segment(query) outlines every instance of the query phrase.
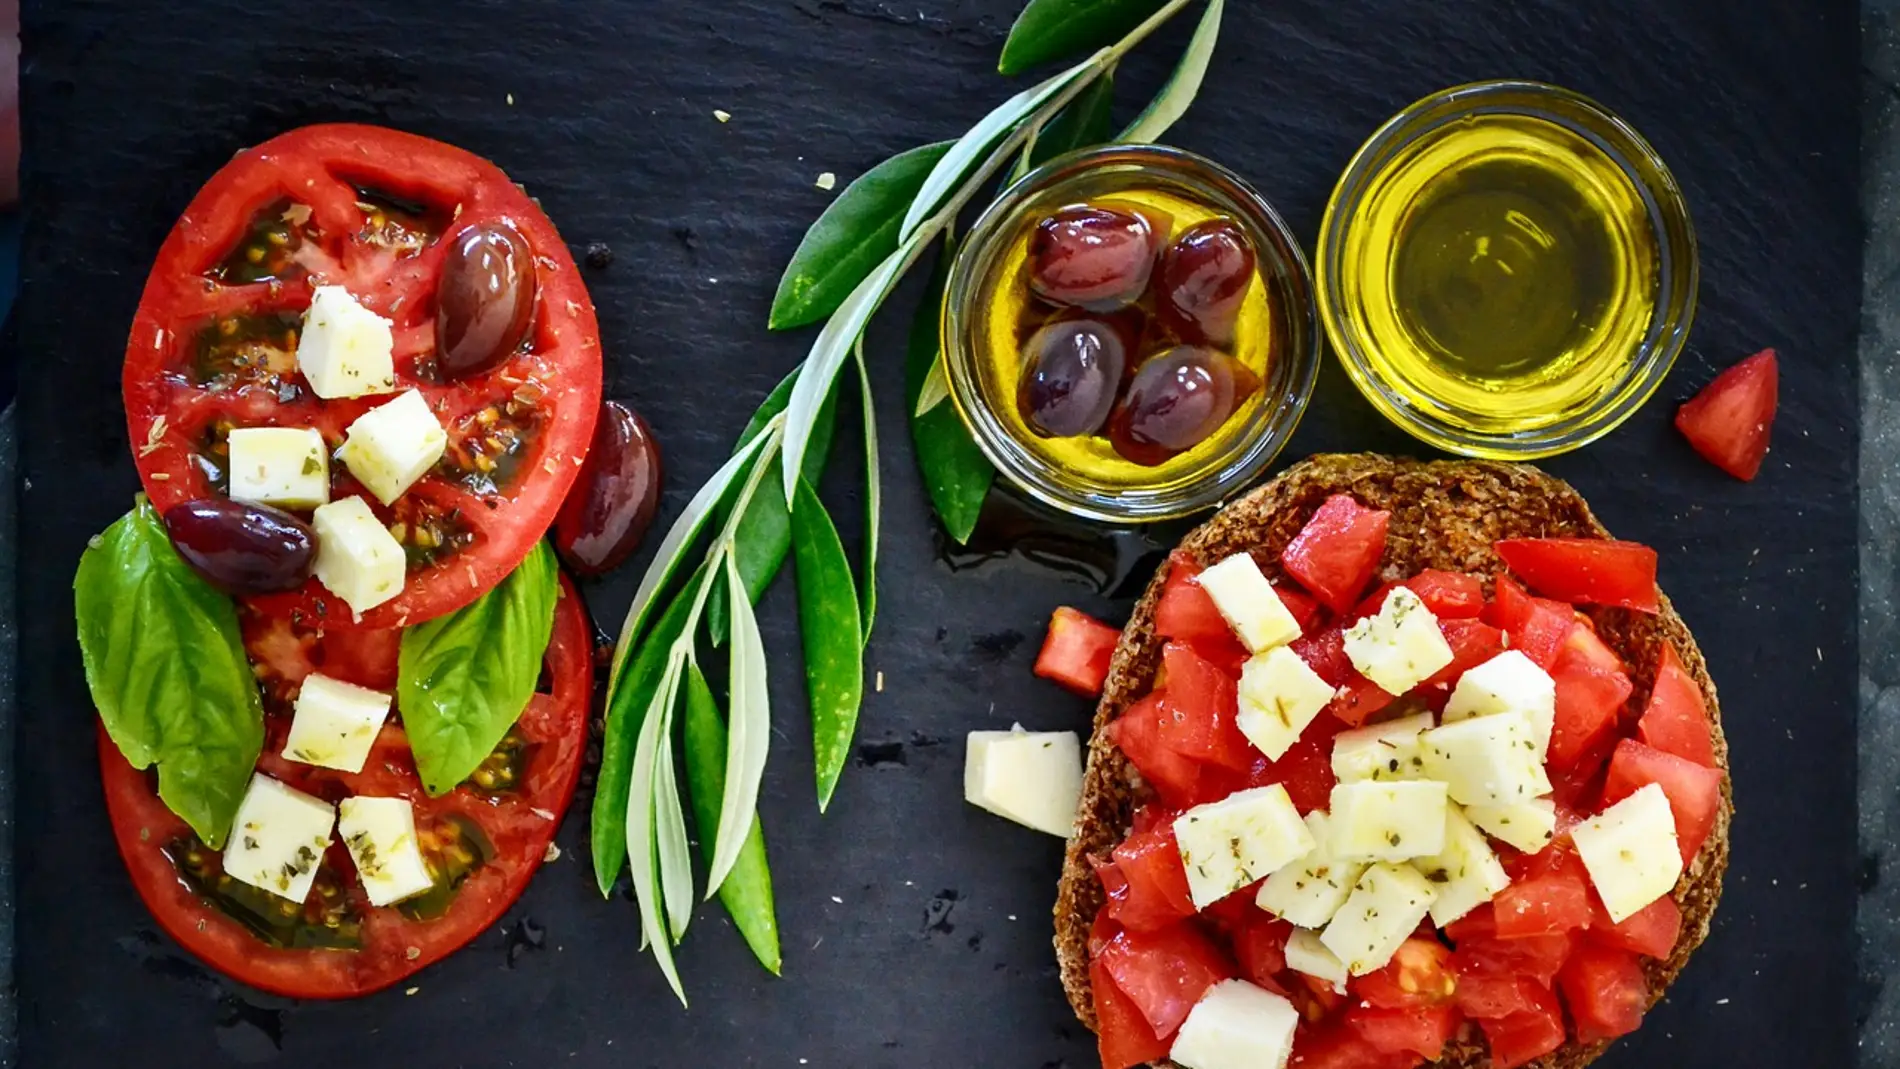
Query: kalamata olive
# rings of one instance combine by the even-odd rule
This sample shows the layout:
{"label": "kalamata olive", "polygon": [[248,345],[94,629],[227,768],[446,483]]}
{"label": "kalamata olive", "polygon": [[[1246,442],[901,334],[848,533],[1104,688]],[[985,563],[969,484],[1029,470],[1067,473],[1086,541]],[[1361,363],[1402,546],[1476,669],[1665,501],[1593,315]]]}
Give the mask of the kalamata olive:
{"label": "kalamata olive", "polygon": [[1147,287],[1156,259],[1156,240],[1146,220],[1137,214],[1082,205],[1064,208],[1038,223],[1029,242],[1029,283],[1035,294],[1052,303],[1106,313],[1137,300]]}
{"label": "kalamata olive", "polygon": [[182,559],[208,582],[231,595],[247,596],[291,589],[301,584],[308,575],[317,547],[313,530],[298,518],[277,509],[220,498],[207,498],[185,501],[166,512],[164,520],[170,540]]}
{"label": "kalamata olive", "polygon": [[537,284],[530,250],[521,235],[507,223],[491,223],[467,228],[456,235],[444,259],[438,284],[436,314],[438,366],[448,378],[458,378],[490,370],[518,351],[531,324]]}
{"label": "kalamata olive", "polygon": [[584,576],[598,576],[611,570],[633,553],[651,524],[658,507],[662,475],[661,454],[649,428],[641,417],[623,402],[607,401],[602,406],[586,462],[560,510],[554,528],[555,548],[572,570]]}
{"label": "kalamata olive", "polygon": [[1260,386],[1257,378],[1249,369],[1221,351],[1191,346],[1177,346],[1144,361],[1108,421],[1107,434],[1117,453],[1132,462],[1148,466],[1158,465],[1200,443],[1223,425],[1243,401]]}
{"label": "kalamata olive", "polygon": [[1024,369],[1018,385],[1018,409],[1030,428],[1043,437],[1067,437],[1093,434],[1102,426],[1113,406],[1126,360],[1126,348],[1122,337],[1111,324],[1088,318],[1062,318],[1043,326],[1024,345]]}
{"label": "kalamata olive", "polygon": [[1186,343],[1200,345],[1230,345],[1240,307],[1255,274],[1256,254],[1246,234],[1231,220],[1216,217],[1191,226],[1163,252],[1156,276],[1157,313],[1164,326]]}

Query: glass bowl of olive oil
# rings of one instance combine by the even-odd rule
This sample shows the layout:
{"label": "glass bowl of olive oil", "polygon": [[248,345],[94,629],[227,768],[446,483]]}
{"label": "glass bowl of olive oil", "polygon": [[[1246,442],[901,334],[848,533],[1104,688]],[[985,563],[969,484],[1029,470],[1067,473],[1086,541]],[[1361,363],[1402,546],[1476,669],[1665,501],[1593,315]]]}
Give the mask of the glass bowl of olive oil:
{"label": "glass bowl of olive oil", "polygon": [[1522,81],[1493,81],[1452,88],[1419,101],[1390,120],[1363,145],[1338,182],[1325,214],[1317,257],[1319,306],[1330,341],[1356,386],[1385,415],[1419,439],[1450,452],[1501,459],[1532,459],[1570,450],[1607,434],[1642,405],[1661,383],[1686,341],[1695,308],[1698,273],[1696,243],[1687,207],[1675,180],[1647,142],[1623,120],[1588,98],[1554,86]]}
{"label": "glass bowl of olive oil", "polygon": [[[975,222],[952,262],[941,319],[942,352],[949,396],[982,451],[1006,477],[1041,502],[1090,519],[1121,523],[1160,521],[1207,509],[1245,488],[1278,454],[1305,411],[1317,373],[1321,338],[1308,265],[1291,231],[1267,202],[1233,172],[1194,154],[1163,146],[1125,145],[1082,150],[1050,160],[1013,184]],[[1094,276],[1103,255],[1117,261],[1103,277]],[[1050,357],[1067,359],[1066,371],[1050,372]]]}

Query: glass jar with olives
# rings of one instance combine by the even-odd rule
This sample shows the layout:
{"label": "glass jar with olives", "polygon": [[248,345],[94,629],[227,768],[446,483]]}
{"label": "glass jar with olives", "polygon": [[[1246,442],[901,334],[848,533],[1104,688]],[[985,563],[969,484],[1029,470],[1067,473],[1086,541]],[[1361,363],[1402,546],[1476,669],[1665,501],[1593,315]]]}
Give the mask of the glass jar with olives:
{"label": "glass jar with olives", "polygon": [[951,395],[980,446],[1001,471],[1034,496],[1076,514],[1112,521],[1146,521],[1184,515],[1227,498],[1266,467],[1290,435],[1309,397],[1318,360],[1318,332],[1307,267],[1293,237],[1269,205],[1232,173],[1196,155],[1160,146],[1115,146],[1058,157],[1013,186],[977,221],[953,265],[943,315],[943,347]]}

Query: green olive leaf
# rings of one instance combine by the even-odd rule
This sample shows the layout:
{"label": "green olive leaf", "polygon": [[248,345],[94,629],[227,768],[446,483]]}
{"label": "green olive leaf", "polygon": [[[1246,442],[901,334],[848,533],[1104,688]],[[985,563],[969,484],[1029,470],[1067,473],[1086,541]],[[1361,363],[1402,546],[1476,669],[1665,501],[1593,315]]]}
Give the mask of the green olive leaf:
{"label": "green olive leaf", "polygon": [[1204,80],[1218,36],[1225,0],[1210,0],[1175,70],[1167,83],[1141,114],[1116,140],[1131,143],[1147,143],[1157,141],[1185,114],[1195,99]]}
{"label": "green olive leaf", "polygon": [[643,949],[651,949],[662,972],[682,1006],[687,1002],[672,951],[675,940],[662,913],[663,899],[675,884],[683,865],[687,882],[686,899],[690,899],[691,861],[678,851],[683,845],[661,830],[659,814],[660,752],[672,750],[671,727],[686,658],[676,652],[668,655],[659,685],[643,715],[635,745],[627,800],[625,824],[632,887],[641,919]]}
{"label": "green olive leaf", "polygon": [[914,148],[887,159],[851,182],[807,231],[782,276],[771,309],[768,328],[782,331],[816,322],[834,313],[852,289],[898,246],[898,233],[904,212],[935,165],[953,143],[946,141]]}
{"label": "green olive leaf", "polygon": [[252,775],[263,741],[263,710],[231,599],[206,583],[178,556],[154,507],[140,494],[133,509],[92,540],[80,561],[74,580],[75,611],[85,678],[107,733],[133,768],[157,766],[159,796],[208,847],[221,848]]}
{"label": "green olive leaf", "polygon": [[[726,725],[713,694],[697,665],[689,665],[686,671],[683,730],[686,777],[702,859],[710,865],[713,855],[713,829],[717,828],[724,789],[728,738]],[[761,824],[755,811],[737,858],[725,880],[715,887],[719,898],[736,927],[760,963],[775,976],[781,973],[782,960],[771,876]]]}
{"label": "green olive leaf", "polygon": [[1031,0],[1015,21],[1002,50],[997,69],[1004,75],[1017,75],[1042,64],[1074,57],[1112,44],[1134,30],[1163,6],[1164,0]]}
{"label": "green olive leaf", "polygon": [[918,401],[933,366],[939,362],[940,344],[939,319],[952,252],[947,248],[928,284],[912,324],[907,353],[907,411],[912,412],[910,423],[916,458],[932,505],[950,537],[960,544],[968,542],[996,473],[981,451],[952,405],[941,404],[917,413]]}
{"label": "green olive leaf", "polygon": [[862,607],[862,643],[868,644],[875,618],[877,601],[877,582],[876,575],[881,523],[881,477],[874,400],[861,337],[854,353],[859,377],[865,453],[866,492],[865,499],[866,512],[863,554],[863,568],[860,599]]}
{"label": "green olive leaf", "polygon": [[709,893],[725,880],[736,863],[757,804],[757,800],[768,755],[771,729],[766,657],[763,642],[750,601],[743,594],[733,558],[727,557],[726,564],[732,626],[729,666],[731,714],[724,784],[709,871]]}
{"label": "green olive leaf", "polygon": [[851,565],[824,505],[809,482],[800,478],[792,513],[799,613],[813,731],[818,800],[821,812],[828,807],[850,752],[862,698],[863,652],[859,607]]}

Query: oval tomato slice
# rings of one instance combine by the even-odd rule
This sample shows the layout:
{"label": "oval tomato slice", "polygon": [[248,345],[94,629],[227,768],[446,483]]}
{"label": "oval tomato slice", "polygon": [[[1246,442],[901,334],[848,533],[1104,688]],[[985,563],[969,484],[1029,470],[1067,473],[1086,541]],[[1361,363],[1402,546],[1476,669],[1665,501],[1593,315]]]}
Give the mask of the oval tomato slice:
{"label": "oval tomato slice", "polygon": [[407,798],[414,804],[418,835],[431,843],[431,856],[460,883],[393,907],[370,906],[341,840],[331,842],[317,889],[301,910],[240,884],[217,886],[216,854],[197,843],[186,824],[158,800],[151,777],[129,765],[101,728],[99,746],[109,816],[133,884],[161,927],[187,950],[228,976],[261,990],[301,999],[359,996],[394,984],[464,945],[492,924],[516,900],[542,861],[575,788],[584,754],[593,677],[590,628],[577,593],[564,580],[545,664],[546,692],[536,694],[498,753],[513,788],[486,793],[466,784],[439,798],[429,798],[420,786],[400,723],[386,724],[361,775],[296,764],[278,756],[290,723],[283,701],[305,674],[318,667],[359,683],[387,686],[393,683],[399,634],[395,631],[303,633],[283,620],[250,616],[245,636],[266,685],[266,743],[258,770],[332,802],[353,794]]}
{"label": "oval tomato slice", "polygon": [[[365,494],[377,516],[392,524],[410,559],[402,594],[364,614],[360,626],[384,629],[422,621],[469,603],[509,573],[550,526],[590,443],[601,394],[602,366],[595,310],[564,243],[541,210],[493,164],[460,149],[414,135],[370,126],[318,125],[291,131],[239,154],[215,174],[188,206],[156,256],[128,338],[122,385],[130,439],[145,492],[161,512],[186,499],[224,494],[230,429],[263,426],[314,427],[334,450],[352,421],[396,394],[324,401],[311,393],[294,360],[301,319],[316,284],[342,285],[365,306],[393,322],[398,390],[420,389],[449,435],[445,458],[387,509]],[[463,380],[445,381],[435,367],[436,283],[453,238],[474,225],[511,224],[531,250],[537,295],[527,345],[495,368]],[[271,612],[305,611],[352,623],[351,611],[313,579],[299,591],[259,600]],[[363,492],[342,463],[332,463],[332,499]]]}

